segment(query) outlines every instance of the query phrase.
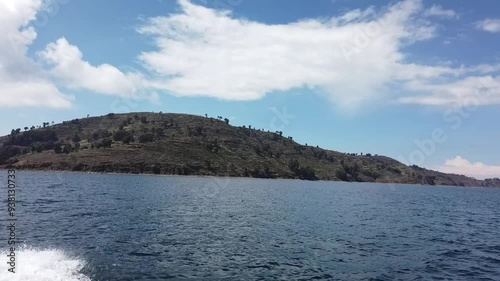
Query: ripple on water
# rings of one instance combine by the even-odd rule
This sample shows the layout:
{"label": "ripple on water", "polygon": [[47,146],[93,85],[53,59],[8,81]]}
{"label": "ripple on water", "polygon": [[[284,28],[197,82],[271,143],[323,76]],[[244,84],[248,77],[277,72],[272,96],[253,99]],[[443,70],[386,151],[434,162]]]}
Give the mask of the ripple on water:
{"label": "ripple on water", "polygon": [[[93,280],[361,280],[497,280],[500,275],[500,223],[500,209],[494,208],[500,200],[500,190],[460,189],[436,187],[399,186],[393,191],[382,185],[268,180],[230,179],[227,185],[219,186],[217,194],[208,195],[200,186],[206,186],[207,178],[122,176],[69,174],[64,176],[64,185],[50,184],[50,173],[44,183],[49,189],[39,188],[38,181],[45,173],[22,173],[25,180],[21,217],[24,240],[35,246],[54,246],[79,255],[77,260],[85,266],[80,272],[74,272],[81,267],[79,263],[71,263],[73,273],[88,276]],[[74,260],[65,255],[53,255],[58,260]],[[41,261],[34,260],[33,269],[39,269]],[[23,281],[40,280],[26,277]]]}

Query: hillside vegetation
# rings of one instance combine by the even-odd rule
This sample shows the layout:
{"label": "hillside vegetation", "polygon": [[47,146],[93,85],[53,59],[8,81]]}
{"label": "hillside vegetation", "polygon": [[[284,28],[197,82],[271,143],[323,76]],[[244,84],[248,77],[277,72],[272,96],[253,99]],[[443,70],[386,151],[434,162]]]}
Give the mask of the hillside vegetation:
{"label": "hillside vegetation", "polygon": [[265,178],[289,178],[311,180],[327,180],[361,182],[402,183],[432,185],[443,185],[489,187],[500,187],[500,179],[477,180],[466,176],[440,173],[415,166],[408,166],[388,157],[368,154],[364,155],[349,154],[298,144],[292,138],[283,136],[281,132],[268,132],[248,127],[232,127],[227,119],[205,117],[182,114],[142,113],[130,113],[128,114],[109,114],[105,116],[76,119],[51,126],[47,121],[43,126],[12,130],[11,134],[0,138],[0,168],[4,169],[8,168],[40,170],[66,170],[70,171],[195,175],[204,175]]}

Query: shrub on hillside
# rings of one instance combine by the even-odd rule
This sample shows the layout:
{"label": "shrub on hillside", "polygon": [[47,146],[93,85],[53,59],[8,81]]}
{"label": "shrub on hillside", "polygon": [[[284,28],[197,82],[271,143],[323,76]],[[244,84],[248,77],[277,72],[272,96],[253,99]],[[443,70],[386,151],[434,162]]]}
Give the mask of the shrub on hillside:
{"label": "shrub on hillside", "polygon": [[21,154],[21,150],[19,148],[15,147],[4,146],[0,148],[0,164],[4,164],[8,159],[14,156]]}
{"label": "shrub on hillside", "polygon": [[344,168],[340,168],[340,169],[336,171],[336,176],[339,180],[344,181],[348,181],[348,175],[346,171],[345,172]]}
{"label": "shrub on hillside", "polygon": [[61,144],[60,143],[56,143],[54,147],[54,152],[57,154],[63,153],[62,152]]}
{"label": "shrub on hillside", "polygon": [[153,142],[154,140],[154,135],[150,133],[145,133],[147,134],[143,134],[139,136],[139,142],[142,143]]}
{"label": "shrub on hillside", "polygon": [[110,148],[112,144],[112,140],[108,138],[106,138],[101,140],[100,140],[94,144],[94,147],[99,148]]}
{"label": "shrub on hillside", "polygon": [[73,142],[76,143],[80,142],[81,140],[81,139],[78,134],[75,134],[72,139]]}
{"label": "shrub on hillside", "polygon": [[111,135],[111,133],[109,131],[104,129],[99,129],[101,130],[98,130],[92,134],[92,138],[93,140],[97,140],[110,137]]}
{"label": "shrub on hillside", "polygon": [[113,138],[114,141],[123,141],[124,138],[130,137],[132,136],[131,133],[124,130],[118,130],[118,131],[114,133]]}
{"label": "shrub on hillside", "polygon": [[57,142],[58,138],[55,131],[49,130],[37,130],[33,131],[28,131],[21,134],[13,135],[6,141],[4,145],[13,145],[26,146],[30,146],[37,142]]}

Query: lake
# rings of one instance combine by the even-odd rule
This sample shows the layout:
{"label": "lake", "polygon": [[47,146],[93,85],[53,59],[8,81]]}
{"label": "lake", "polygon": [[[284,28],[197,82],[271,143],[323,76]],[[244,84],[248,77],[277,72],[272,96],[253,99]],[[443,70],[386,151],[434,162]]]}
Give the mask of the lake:
{"label": "lake", "polygon": [[[0,280],[46,281],[103,280],[500,280],[500,189],[491,189],[350,183],[196,177],[180,177],[27,172],[17,171],[17,213],[16,234],[25,246],[16,253],[16,274],[7,272],[6,241],[1,243]],[[1,217],[6,218],[7,193],[2,191]],[[8,232],[3,218],[0,237],[8,237]],[[2,171],[1,186],[6,187],[6,172]]]}

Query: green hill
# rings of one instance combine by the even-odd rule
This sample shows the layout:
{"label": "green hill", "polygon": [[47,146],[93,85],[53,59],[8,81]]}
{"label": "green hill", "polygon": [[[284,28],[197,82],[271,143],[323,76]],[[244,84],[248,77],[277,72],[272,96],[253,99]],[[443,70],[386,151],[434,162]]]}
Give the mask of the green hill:
{"label": "green hill", "polygon": [[365,182],[398,183],[487,187],[500,187],[500,179],[479,180],[461,175],[446,174],[413,166],[408,166],[388,157],[375,155],[353,155],[299,144],[277,132],[268,132],[251,128],[231,126],[228,120],[182,114],[142,113],[131,113],[127,114],[109,114],[105,116],[77,119],[50,126],[46,123],[44,128],[29,128],[25,131],[13,130],[10,136],[0,137],[0,169],[10,168],[38,170],[66,170],[70,171],[195,175],[271,178],[291,178],[311,180],[325,180]]}

